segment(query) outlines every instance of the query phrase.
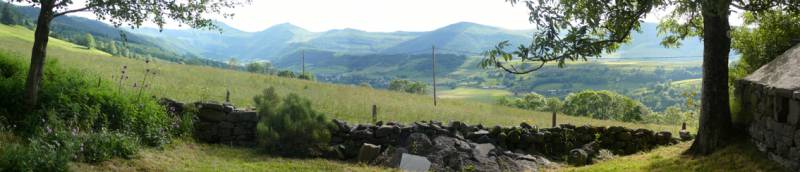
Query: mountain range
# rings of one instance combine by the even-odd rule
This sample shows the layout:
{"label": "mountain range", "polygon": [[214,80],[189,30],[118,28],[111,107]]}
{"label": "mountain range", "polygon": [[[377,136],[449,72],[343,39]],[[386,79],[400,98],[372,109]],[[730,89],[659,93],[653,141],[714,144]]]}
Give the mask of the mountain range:
{"label": "mountain range", "polygon": [[[129,42],[140,46],[143,54],[148,53],[156,57],[204,58],[220,62],[233,58],[243,61],[271,61],[277,64],[287,64],[287,57],[292,60],[304,51],[315,52],[329,57],[336,56],[346,56],[353,57],[372,56],[429,54],[433,45],[437,50],[437,54],[451,54],[472,57],[492,48],[499,42],[507,40],[516,45],[530,43],[532,30],[514,30],[468,22],[460,22],[430,31],[420,32],[370,32],[354,29],[337,29],[321,32],[313,32],[289,23],[279,24],[257,32],[242,31],[221,22],[215,23],[223,30],[217,31],[190,29],[161,29],[149,28],[129,29],[125,28],[121,30],[100,21],[74,16],[57,17],[52,27],[54,32],[81,33],[89,33],[99,38]],[[640,32],[633,33],[631,42],[620,47],[616,52],[604,55],[605,58],[615,58],[634,59],[646,57],[661,57],[688,56],[699,60],[702,53],[701,41],[693,37],[681,42],[683,46],[677,49],[664,48],[659,44],[662,37],[657,35],[657,25],[653,23],[643,23]],[[34,20],[39,8],[18,6],[17,10],[30,20]],[[335,58],[339,60],[355,60],[346,58]]]}
{"label": "mountain range", "polygon": [[167,40],[166,45],[188,52],[195,52],[204,57],[215,59],[221,59],[234,58],[246,60],[276,60],[302,50],[327,51],[339,54],[357,55],[374,54],[399,54],[429,52],[432,46],[437,46],[442,53],[461,54],[475,54],[489,49],[499,42],[505,40],[521,44],[530,41],[527,31],[508,30],[474,23],[460,22],[435,30],[427,32],[369,32],[353,29],[338,29],[321,32],[312,32],[289,23],[279,24],[258,32],[244,32],[228,26],[223,23],[216,23],[222,28],[222,32],[198,30],[166,30],[159,32],[156,28],[131,30],[132,32]]}
{"label": "mountain range", "polygon": [[[467,22],[455,23],[435,30],[424,32],[370,32],[354,29],[338,29],[321,32],[312,32],[289,23],[279,24],[257,32],[245,32],[218,22],[222,32],[214,31],[189,29],[175,30],[168,29],[161,31],[151,28],[128,30],[131,32],[162,39],[162,46],[188,53],[195,53],[199,56],[216,60],[226,60],[230,58],[234,58],[246,61],[258,61],[262,60],[279,61],[283,58],[301,51],[323,51],[341,55],[398,54],[414,54],[429,53],[432,46],[436,46],[439,53],[465,55],[475,55],[490,49],[501,41],[508,40],[514,45],[530,43],[532,30],[513,30]],[[652,23],[644,23],[640,32],[633,33],[631,42],[622,46],[617,52],[604,56],[610,58],[624,58],[678,56],[697,56],[702,54],[701,41],[695,38],[684,40],[681,47],[677,49],[664,48],[660,44],[661,37],[657,35],[657,25]]]}

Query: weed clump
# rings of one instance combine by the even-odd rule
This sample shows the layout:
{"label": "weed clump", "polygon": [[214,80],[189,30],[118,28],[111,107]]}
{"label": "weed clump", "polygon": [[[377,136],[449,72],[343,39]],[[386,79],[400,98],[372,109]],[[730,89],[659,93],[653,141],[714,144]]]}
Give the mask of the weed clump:
{"label": "weed clump", "polygon": [[80,71],[60,68],[55,61],[47,61],[45,69],[44,78],[41,86],[39,104],[32,110],[25,109],[22,104],[27,68],[21,61],[15,60],[8,54],[0,52],[0,98],[0,123],[5,126],[12,126],[0,132],[11,133],[20,137],[23,141],[0,145],[0,171],[64,171],[68,161],[99,162],[115,157],[129,158],[135,155],[140,145],[159,147],[169,142],[175,132],[173,119],[168,115],[164,107],[158,104],[156,100],[145,96],[140,97],[128,90],[122,90],[117,87],[121,81],[102,80]]}

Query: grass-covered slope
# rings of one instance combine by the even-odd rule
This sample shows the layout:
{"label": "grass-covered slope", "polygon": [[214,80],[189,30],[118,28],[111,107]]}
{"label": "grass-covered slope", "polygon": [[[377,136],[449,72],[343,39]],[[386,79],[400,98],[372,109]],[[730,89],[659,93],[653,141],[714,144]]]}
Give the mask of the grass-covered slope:
{"label": "grass-covered slope", "polygon": [[695,157],[683,154],[690,146],[692,142],[685,142],[674,146],[664,147],[653,150],[649,152],[645,152],[629,156],[616,158],[589,166],[575,168],[571,167],[559,169],[557,171],[592,172],[623,171],[629,172],[648,171],[669,172],[708,171],[731,172],[737,171],[746,172],[757,172],[762,171],[775,172],[784,171],[784,169],[768,159],[767,156],[761,153],[752,145],[742,142],[736,143],[710,155],[703,157]]}
{"label": "grass-covered slope", "polygon": [[190,141],[179,141],[162,150],[149,149],[141,151],[138,158],[131,160],[115,159],[98,164],[74,163],[69,168],[74,171],[193,171],[283,171],[392,171],[394,170],[363,165],[351,164],[321,159],[292,159],[267,156],[251,149],[239,148],[217,145],[198,144]]}
{"label": "grass-covered slope", "polygon": [[[339,118],[354,122],[371,122],[371,105],[378,105],[379,120],[407,122],[423,120],[438,120],[443,121],[460,120],[470,124],[481,123],[485,125],[516,125],[523,121],[540,126],[549,126],[550,117],[549,113],[529,111],[476,102],[444,99],[440,100],[438,106],[433,106],[431,97],[352,86],[339,85],[284,78],[199,66],[182,65],[158,61],[148,64],[143,61],[119,57],[113,57],[103,52],[92,50],[52,38],[48,50],[48,58],[58,60],[61,65],[82,70],[104,80],[111,80],[118,77],[123,66],[127,66],[129,79],[121,84],[129,90],[135,82],[140,82],[147,67],[157,72],[149,78],[152,87],[147,89],[155,95],[173,98],[188,102],[200,100],[224,100],[227,88],[231,90],[231,102],[241,106],[252,106],[252,97],[268,87],[273,86],[280,95],[295,93],[312,100],[314,107],[334,118]],[[0,25],[0,51],[9,51],[20,55],[16,57],[27,59],[29,56],[33,32],[24,28]],[[559,122],[580,125],[584,124],[601,125],[617,125],[635,128],[647,128],[677,132],[678,126],[653,125],[649,124],[635,124],[567,116],[560,116]]]}
{"label": "grass-covered slope", "polygon": [[[63,67],[81,69],[88,75],[106,80],[118,77],[122,66],[127,66],[130,80],[123,83],[127,87],[140,80],[146,67],[158,71],[149,90],[156,95],[176,98],[183,101],[193,101],[203,99],[223,100],[226,88],[232,90],[232,99],[235,104],[250,105],[252,96],[269,86],[275,87],[280,94],[295,93],[313,100],[315,108],[334,117],[357,122],[368,122],[371,104],[378,104],[381,119],[407,122],[419,120],[461,120],[471,123],[514,125],[523,121],[548,127],[549,113],[528,111],[474,102],[454,100],[441,100],[438,107],[432,106],[430,96],[415,95],[350,86],[346,86],[282,78],[204,67],[173,64],[162,62],[146,64],[142,61],[111,56],[106,53],[92,50],[51,38],[48,54],[49,58],[58,60]],[[289,159],[272,157],[260,154],[256,150],[214,145],[199,144],[189,141],[178,141],[167,146],[163,150],[151,149],[144,150],[133,160],[116,159],[98,164],[72,163],[71,168],[76,171],[377,171],[392,170],[319,159]],[[696,158],[679,155],[689,147],[690,143],[683,143],[676,146],[660,148],[653,151],[627,157],[621,157],[582,168],[562,168],[554,170],[577,171],[779,171],[777,167],[747,144],[736,144],[708,157]],[[28,59],[33,33],[25,28],[0,25],[0,51],[16,53],[15,58]],[[677,126],[635,124],[566,116],[561,116],[559,121],[564,123],[602,125],[618,125],[637,128],[646,128],[676,132]],[[15,139],[13,135],[0,132],[0,143]],[[469,90],[456,90],[453,92],[472,92]]]}

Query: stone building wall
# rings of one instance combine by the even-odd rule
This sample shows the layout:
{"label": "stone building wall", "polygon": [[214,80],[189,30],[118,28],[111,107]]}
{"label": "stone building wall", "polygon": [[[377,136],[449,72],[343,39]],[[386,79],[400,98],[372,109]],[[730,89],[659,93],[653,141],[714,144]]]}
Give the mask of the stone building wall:
{"label": "stone building wall", "polygon": [[752,114],[752,119],[748,131],[751,137],[751,141],[757,146],[760,151],[767,153],[770,159],[778,163],[792,171],[800,171],[800,126],[800,90],[791,90],[772,87],[758,83],[745,80],[736,81],[737,89],[735,93],[741,102],[742,114]]}
{"label": "stone building wall", "polygon": [[210,143],[214,143],[239,146],[252,146],[256,145],[256,128],[258,121],[258,116],[256,112],[252,111],[243,111],[237,110],[231,105],[226,105],[210,103],[195,103],[198,109],[197,118],[194,125],[194,137],[200,141]]}

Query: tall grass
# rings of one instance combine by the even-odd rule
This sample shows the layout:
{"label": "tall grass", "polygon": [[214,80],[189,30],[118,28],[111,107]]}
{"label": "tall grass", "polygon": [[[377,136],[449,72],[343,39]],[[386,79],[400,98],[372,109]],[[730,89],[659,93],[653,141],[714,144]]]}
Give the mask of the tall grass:
{"label": "tall grass", "polygon": [[[141,60],[130,59],[122,57],[113,57],[107,53],[84,49],[79,46],[51,38],[48,54],[48,58],[60,59],[61,65],[80,70],[105,80],[110,80],[118,73],[120,68],[127,65],[130,78],[143,78],[142,74],[148,67],[159,74],[147,80],[153,86],[146,91],[157,96],[168,97],[187,102],[202,100],[212,100],[221,101],[225,99],[226,89],[231,89],[231,101],[240,106],[253,106],[252,97],[265,88],[272,86],[280,96],[284,96],[290,93],[294,93],[311,100],[315,109],[327,114],[332,118],[344,119],[353,122],[371,122],[371,107],[374,103],[378,108],[378,120],[408,122],[423,120],[433,120],[446,121],[459,120],[471,124],[481,123],[485,125],[516,125],[522,122],[543,126],[549,126],[550,113],[529,111],[476,102],[447,99],[439,100],[438,105],[434,107],[431,96],[408,94],[362,87],[330,84],[297,79],[292,79],[200,66],[193,66],[169,63],[157,60],[146,66]],[[21,27],[11,27],[2,25],[0,29],[0,51],[8,51],[20,54],[19,58],[28,59],[32,42],[33,32]],[[561,116],[558,123],[605,125],[616,125],[635,128],[646,128],[676,132],[681,128],[671,125],[636,124],[579,117]]]}

